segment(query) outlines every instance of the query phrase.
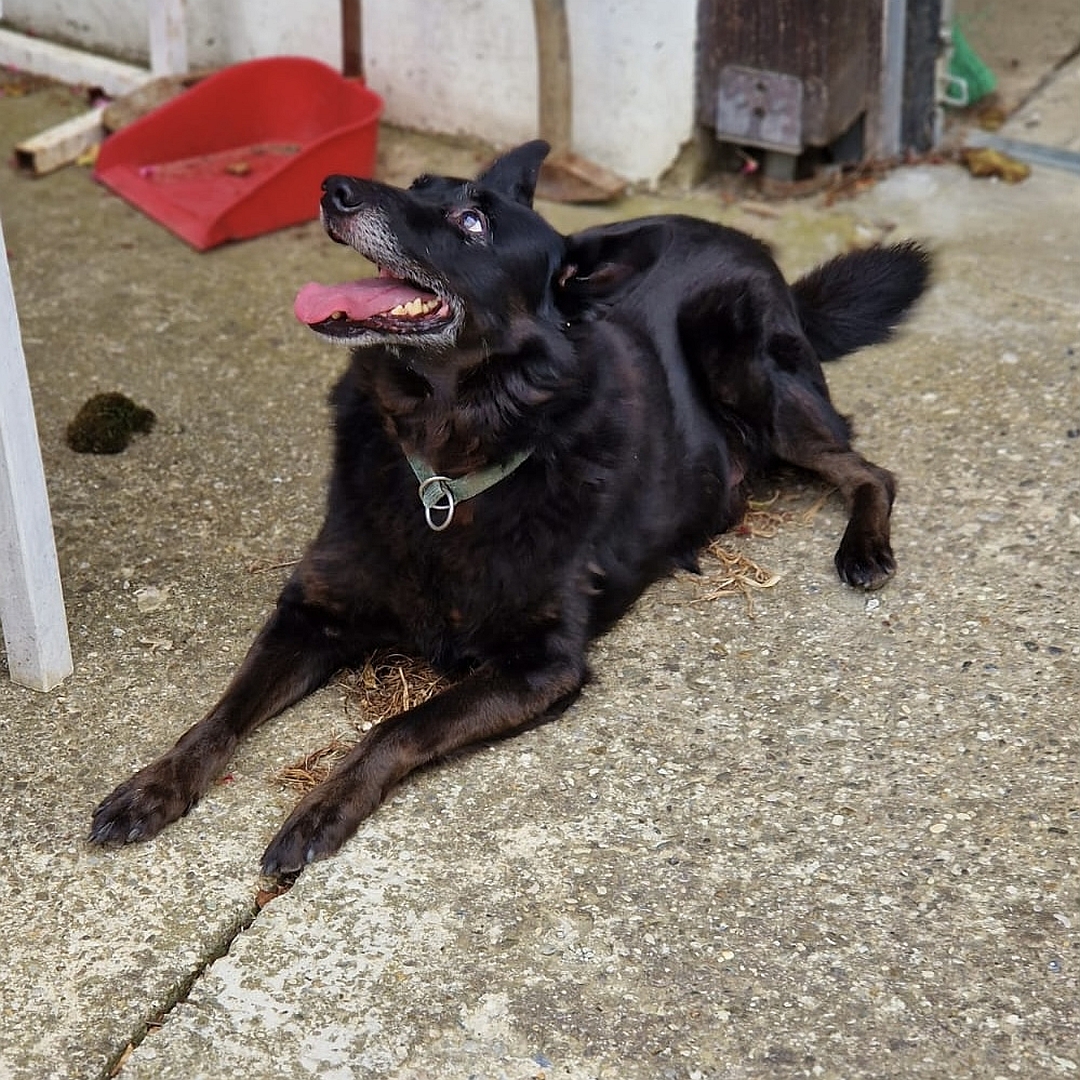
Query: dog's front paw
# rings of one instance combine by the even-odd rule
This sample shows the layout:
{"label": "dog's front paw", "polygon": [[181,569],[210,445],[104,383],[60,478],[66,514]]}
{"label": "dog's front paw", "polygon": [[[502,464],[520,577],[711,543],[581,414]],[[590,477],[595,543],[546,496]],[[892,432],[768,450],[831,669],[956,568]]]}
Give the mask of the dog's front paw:
{"label": "dog's front paw", "polygon": [[262,858],[261,869],[264,875],[277,878],[295,875],[310,863],[329,856],[338,850],[356,827],[345,828],[343,822],[331,816],[326,816],[313,809],[301,815],[294,813],[281,828],[268,846]]}
{"label": "dog's front paw", "polygon": [[369,799],[332,777],[300,802],[267,847],[261,863],[262,872],[269,877],[282,877],[296,874],[310,863],[334,854],[356,830],[360,824],[377,806],[380,800],[374,793]]}
{"label": "dog's front paw", "polygon": [[835,563],[840,579],[850,586],[870,591],[880,588],[892,577],[896,569],[896,563],[889,543],[871,539],[849,527],[844,536],[835,556]]}
{"label": "dog's front paw", "polygon": [[197,802],[201,793],[201,787],[185,760],[166,756],[137,773],[122,784],[94,809],[89,837],[90,842],[103,845],[121,845],[153,838],[166,826],[186,814]]}

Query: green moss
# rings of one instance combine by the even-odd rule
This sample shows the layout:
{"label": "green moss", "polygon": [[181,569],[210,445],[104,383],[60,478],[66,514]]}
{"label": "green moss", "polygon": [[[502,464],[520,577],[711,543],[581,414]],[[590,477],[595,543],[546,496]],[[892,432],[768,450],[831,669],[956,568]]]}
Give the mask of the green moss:
{"label": "green moss", "polygon": [[129,398],[119,392],[108,392],[95,395],[85,402],[67,428],[66,440],[70,448],[79,453],[114,454],[124,450],[135,433],[150,433],[156,420],[155,414],[149,409],[139,406]]}

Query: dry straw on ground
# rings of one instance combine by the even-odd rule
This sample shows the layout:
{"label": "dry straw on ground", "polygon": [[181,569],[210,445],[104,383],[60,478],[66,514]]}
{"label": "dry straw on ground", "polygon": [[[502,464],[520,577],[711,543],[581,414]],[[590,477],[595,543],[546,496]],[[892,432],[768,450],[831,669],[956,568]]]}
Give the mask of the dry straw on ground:
{"label": "dry straw on ground", "polygon": [[[275,780],[303,794],[318,785],[355,745],[361,735],[375,725],[428,699],[451,684],[452,678],[441,675],[421,660],[384,650],[371,657],[363,668],[344,672],[336,683],[343,689],[345,714],[348,730],[278,772]],[[826,492],[808,507],[792,510],[779,507],[779,494],[762,501],[751,501],[745,518],[733,532],[713,541],[702,553],[702,593],[692,602],[701,603],[729,596],[742,596],[749,616],[754,617],[753,594],[776,585],[780,578],[738,549],[731,537],[772,538],[786,525],[809,526],[832,492]]]}
{"label": "dry straw on ground", "polygon": [[452,679],[438,673],[423,661],[388,651],[382,651],[373,655],[362,668],[343,672],[336,682],[344,691],[345,711],[351,730],[348,734],[338,735],[300,760],[284,767],[275,778],[286,786],[305,792],[320,783],[354,746],[359,736],[377,723],[423,702],[450,684]]}
{"label": "dry straw on ground", "polygon": [[743,520],[731,533],[714,539],[704,550],[703,555],[716,564],[710,568],[707,561],[703,565],[703,592],[692,602],[700,603],[735,595],[743,596],[748,616],[754,617],[754,593],[775,586],[781,578],[759,564],[732,542],[731,537],[772,538],[786,525],[809,526],[830,496],[829,490],[807,507],[795,511],[779,507],[780,493],[764,500],[751,500]]}

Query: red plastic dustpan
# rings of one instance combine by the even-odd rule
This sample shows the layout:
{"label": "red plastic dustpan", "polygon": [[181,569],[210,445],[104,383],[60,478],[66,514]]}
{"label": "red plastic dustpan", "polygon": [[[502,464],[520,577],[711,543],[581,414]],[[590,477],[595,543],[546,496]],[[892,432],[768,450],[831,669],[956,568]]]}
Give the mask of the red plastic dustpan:
{"label": "red plastic dustpan", "polygon": [[378,119],[383,106],[380,97],[358,81],[347,79],[325,64],[297,56],[252,60],[221,70],[104,141],[94,170],[97,179],[201,251],[229,240],[247,238],[317,217],[321,183],[332,172],[369,177],[374,169]]}

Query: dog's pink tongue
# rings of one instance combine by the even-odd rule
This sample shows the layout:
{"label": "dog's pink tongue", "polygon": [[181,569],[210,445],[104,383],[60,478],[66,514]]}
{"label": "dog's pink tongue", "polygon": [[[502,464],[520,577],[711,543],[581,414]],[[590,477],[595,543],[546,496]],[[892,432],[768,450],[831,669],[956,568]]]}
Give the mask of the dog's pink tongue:
{"label": "dog's pink tongue", "polygon": [[312,283],[305,285],[298,294],[294,303],[294,313],[299,320],[309,325],[321,323],[340,311],[348,318],[354,321],[363,321],[418,298],[429,299],[430,295],[412,286],[388,277],[375,277],[329,286]]}

